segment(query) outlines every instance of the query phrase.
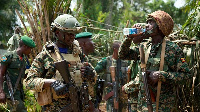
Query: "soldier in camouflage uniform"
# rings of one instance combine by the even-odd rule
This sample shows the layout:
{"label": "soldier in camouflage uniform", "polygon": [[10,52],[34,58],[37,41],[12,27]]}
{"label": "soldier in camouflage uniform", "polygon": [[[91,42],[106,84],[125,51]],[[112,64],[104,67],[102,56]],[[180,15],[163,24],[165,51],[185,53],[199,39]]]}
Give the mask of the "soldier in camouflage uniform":
{"label": "soldier in camouflage uniform", "polygon": [[[88,54],[95,52],[94,51],[94,42],[92,40],[92,33],[88,32],[84,32],[77,34],[75,38],[78,41],[83,53],[82,52],[82,57],[85,57],[82,59],[87,59],[85,60],[81,60],[83,61],[87,61],[91,63],[92,65],[91,59],[92,59],[91,55]],[[95,107],[98,108],[98,102],[102,101],[100,99],[99,101],[97,100],[101,98],[102,100],[102,92],[103,88],[100,81],[102,80],[98,78],[96,81],[94,93],[95,95],[94,100],[93,100],[95,104]],[[99,86],[100,85],[102,86]],[[97,93],[98,92],[100,93]]]}
{"label": "soldier in camouflage uniform", "polygon": [[14,34],[9,40],[7,44],[9,46],[8,51],[12,51],[17,49],[18,47],[18,46],[20,39],[20,35],[24,35],[23,34],[21,27],[17,26],[15,28]]}
{"label": "soldier in camouflage uniform", "polygon": [[[14,35],[8,40],[7,45],[8,46],[10,47],[6,50],[11,51],[12,51],[17,49],[19,45],[19,41],[21,40],[21,37],[19,36],[23,35],[23,32],[21,27],[17,26],[15,28]],[[27,58],[27,60],[26,69],[29,69],[30,67],[30,62],[28,60]],[[28,70],[24,71],[26,72]]]}
{"label": "soldier in camouflage uniform", "polygon": [[[36,46],[33,40],[30,38],[26,36],[22,36],[20,41],[19,42],[19,46],[16,50],[8,52],[1,58],[0,75],[0,103],[5,103],[5,99],[8,105],[8,109],[12,111],[12,112],[16,111],[17,112],[27,112],[27,111],[23,103],[24,96],[23,87],[23,83],[22,83],[24,76],[25,78],[25,74],[26,56],[24,56],[30,54],[32,48],[33,48]],[[7,73],[10,78],[11,85],[14,92],[14,100],[16,100],[15,105],[13,103],[9,94],[9,88],[8,90],[9,85],[7,85],[8,81],[9,80],[4,80],[4,78],[3,78]],[[5,79],[7,79],[6,77]]]}
{"label": "soldier in camouflage uniform", "polygon": [[[112,85],[112,81],[110,71],[110,66],[116,66],[116,61],[118,58],[118,51],[121,44],[121,42],[119,41],[114,41],[113,44],[113,48],[112,46],[113,51],[113,55],[106,57],[103,58],[98,62],[96,68],[95,66],[95,71],[98,73],[105,71],[103,78],[105,81],[104,86],[105,84],[105,89],[104,94],[108,94],[109,93],[113,90]],[[119,87],[127,83],[127,68],[129,64],[127,61],[122,60],[121,63],[121,71],[119,79]],[[124,93],[120,92],[122,91],[120,89],[119,106],[119,112],[123,112],[127,110],[127,101],[128,103],[127,97]],[[106,102],[106,107],[108,112],[112,112],[114,107],[113,98],[113,96],[111,96]]]}
{"label": "soldier in camouflage uniform", "polygon": [[[52,24],[52,30],[56,39],[56,43],[49,42],[44,45],[43,50],[37,55],[32,64],[30,70],[26,79],[26,88],[36,91],[36,97],[39,103],[42,107],[43,111],[50,112],[56,112],[61,111],[63,112],[68,111],[72,112],[84,111],[82,112],[90,111],[94,111],[91,107],[88,111],[85,107],[86,105],[81,106],[80,102],[77,97],[80,97],[82,84],[83,82],[82,77],[89,74],[85,74],[85,69],[81,61],[81,51],[79,47],[78,43],[75,39],[75,34],[79,33],[81,28],[77,19],[72,16],[67,14],[64,14],[57,17]],[[74,87],[76,91],[69,91],[74,89],[69,88],[70,85],[65,83],[60,73],[55,67],[55,62],[59,61],[59,56],[63,58],[70,63],[69,71],[71,77],[70,81],[74,82],[75,86]],[[92,98],[94,97],[93,88],[95,81],[95,76],[93,76],[88,79],[83,79],[88,82],[88,86],[89,98],[88,104],[92,104]],[[91,68],[89,72],[95,74]],[[75,95],[75,99],[70,99]],[[43,98],[42,95],[44,96],[44,100],[40,100]]]}
{"label": "soldier in camouflage uniform", "polygon": [[80,46],[82,50],[84,55],[82,56],[85,57],[86,57],[88,62],[89,62],[93,65],[92,66],[96,65],[97,61],[97,60],[98,59],[94,58],[94,54],[93,54],[95,51],[95,47],[92,37],[92,33],[88,32],[82,32],[78,34],[77,34],[75,38],[75,41],[76,39],[79,43],[79,47]]}
{"label": "soldier in camouflage uniform", "polygon": [[[129,94],[128,101],[128,111],[131,112],[137,112],[138,97],[138,91],[134,91],[136,92],[127,92],[128,96]],[[130,81],[129,82],[135,79],[139,72],[139,62],[137,61],[131,60],[131,64],[127,67],[131,70],[128,70],[130,75],[129,77],[130,79],[129,78]]]}
{"label": "soldier in camouflage uniform", "polygon": [[[173,29],[173,21],[170,15],[167,13],[163,11],[156,11],[148,15],[146,28],[146,32],[140,34],[136,34],[128,35],[124,41],[120,49],[119,54],[120,58],[123,59],[134,60],[138,60],[139,54],[139,50],[137,46],[135,49],[130,49],[131,42],[143,44],[142,40],[146,38],[151,37],[152,40],[150,42],[146,43],[146,49],[151,48],[149,51],[150,51],[146,66],[148,77],[149,88],[154,92],[154,95],[157,91],[157,87],[156,85],[159,79],[162,81],[162,85],[160,93],[159,107],[159,111],[167,112],[174,111],[175,111],[175,107],[176,90],[177,85],[182,84],[188,79],[191,78],[191,74],[189,73],[189,69],[187,63],[185,62],[183,53],[182,49],[174,43],[170,41],[166,41],[166,46],[164,58],[164,66],[163,71],[159,71],[160,62],[161,56],[161,52],[162,42],[164,41],[165,37],[169,35]],[[136,79],[123,86],[121,89],[127,93],[138,91],[139,91],[138,100],[138,111],[148,111],[146,102],[144,87],[142,79],[142,75],[137,75]],[[153,110],[155,111],[156,106],[154,101],[153,106]],[[139,27],[138,24],[135,24],[134,27]]]}

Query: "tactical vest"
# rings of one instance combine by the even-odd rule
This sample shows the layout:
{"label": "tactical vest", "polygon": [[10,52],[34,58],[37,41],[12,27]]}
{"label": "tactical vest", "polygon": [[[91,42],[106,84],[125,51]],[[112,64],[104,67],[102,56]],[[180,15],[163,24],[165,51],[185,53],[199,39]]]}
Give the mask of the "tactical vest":
{"label": "tactical vest", "polygon": [[[71,64],[69,68],[70,74],[72,79],[75,83],[75,84],[78,88],[79,89],[78,92],[80,89],[81,84],[82,86],[82,80],[81,76],[80,69],[82,65],[79,55],[75,54],[65,54],[61,53],[65,60],[69,62]],[[50,87],[45,89],[42,92],[38,93],[36,93],[36,97],[38,101],[39,105],[43,106],[44,105],[50,104],[52,101],[52,99],[64,98],[66,97],[58,96],[57,96],[54,90]],[[56,52],[50,52],[46,49],[44,49],[46,52],[54,61],[55,62],[57,61],[57,57],[55,53]],[[64,81],[58,70],[56,70],[55,76],[52,77],[52,79],[60,80],[60,81],[64,82]]]}
{"label": "tactical vest", "polygon": [[[73,54],[63,54],[62,52],[62,55],[66,61],[67,61],[71,64],[69,68],[70,74],[75,83],[77,87],[80,87],[81,86],[83,81],[82,80],[80,70],[81,66],[83,66],[83,64],[82,64],[79,56],[75,57],[74,58]],[[61,80],[63,81],[62,77],[57,70],[56,73],[55,79],[57,80]]]}

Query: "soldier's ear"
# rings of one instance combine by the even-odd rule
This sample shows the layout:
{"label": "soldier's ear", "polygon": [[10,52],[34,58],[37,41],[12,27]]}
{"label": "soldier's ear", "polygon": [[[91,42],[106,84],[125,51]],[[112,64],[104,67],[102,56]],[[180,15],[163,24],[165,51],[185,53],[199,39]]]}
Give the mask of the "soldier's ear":
{"label": "soldier's ear", "polygon": [[55,35],[57,36],[60,32],[57,28],[55,31]]}
{"label": "soldier's ear", "polygon": [[83,46],[86,46],[86,42],[83,42]]}

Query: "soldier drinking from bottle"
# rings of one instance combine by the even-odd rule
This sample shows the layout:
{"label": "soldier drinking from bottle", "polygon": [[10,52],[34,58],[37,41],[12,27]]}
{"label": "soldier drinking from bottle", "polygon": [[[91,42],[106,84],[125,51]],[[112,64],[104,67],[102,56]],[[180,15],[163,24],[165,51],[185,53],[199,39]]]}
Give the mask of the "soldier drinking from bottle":
{"label": "soldier drinking from bottle", "polygon": [[[165,39],[165,37],[169,35],[172,32],[174,24],[173,20],[169,14],[163,11],[156,11],[148,15],[147,20],[146,30],[144,33],[127,35],[127,36],[122,45],[119,52],[120,59],[136,60],[135,61],[142,57],[142,50],[137,47],[134,49],[130,49],[131,42],[144,46],[145,52],[145,57],[144,62],[145,60],[146,65],[141,67],[142,69],[145,67],[147,76],[148,87],[151,94],[150,100],[152,101],[153,111],[159,111],[168,112],[175,111],[176,89],[177,85],[184,84],[185,80],[191,78],[191,74],[189,72],[188,64],[184,61],[184,57],[182,49],[174,43]],[[147,96],[144,89],[143,76],[142,74],[139,74],[137,78],[123,86],[121,89],[127,93],[130,93],[135,91],[139,91],[138,100],[138,111],[147,111],[149,110],[147,102]],[[142,40],[148,38],[151,37],[151,41],[148,42],[143,44]],[[133,27],[140,27],[136,23]],[[153,96],[157,96],[154,98],[155,102],[153,102]],[[143,63],[140,65],[144,65]],[[143,60],[140,61],[143,62]],[[162,83],[162,88],[161,86]]]}

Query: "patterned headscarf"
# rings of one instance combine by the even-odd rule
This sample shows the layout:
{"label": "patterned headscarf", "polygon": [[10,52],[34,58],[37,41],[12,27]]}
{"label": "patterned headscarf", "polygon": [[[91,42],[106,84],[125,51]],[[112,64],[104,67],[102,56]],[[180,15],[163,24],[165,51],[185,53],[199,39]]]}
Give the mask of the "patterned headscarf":
{"label": "patterned headscarf", "polygon": [[147,21],[149,17],[150,18],[153,18],[156,22],[159,28],[165,36],[167,36],[172,32],[174,25],[174,24],[173,20],[169,14],[163,11],[159,11],[161,10],[157,11],[156,11],[150,14],[148,14],[148,16]]}

